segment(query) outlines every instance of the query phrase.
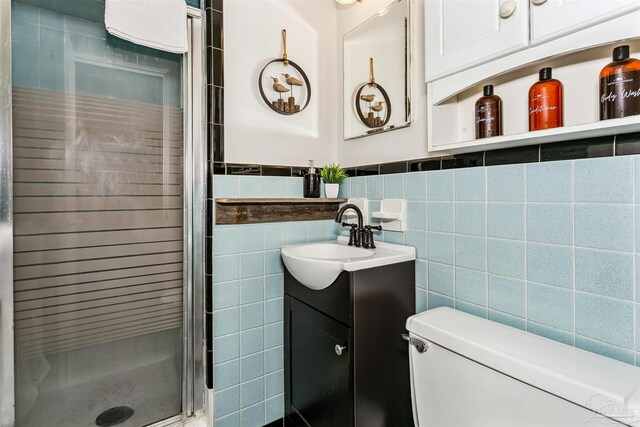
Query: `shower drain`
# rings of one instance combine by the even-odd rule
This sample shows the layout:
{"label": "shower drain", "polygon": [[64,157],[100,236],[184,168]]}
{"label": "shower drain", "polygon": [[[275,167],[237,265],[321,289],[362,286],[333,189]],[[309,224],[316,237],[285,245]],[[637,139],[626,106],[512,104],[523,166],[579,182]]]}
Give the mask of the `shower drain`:
{"label": "shower drain", "polygon": [[117,425],[124,422],[131,417],[134,413],[134,409],[126,406],[116,406],[118,407],[113,407],[104,411],[97,417],[95,422],[97,426],[104,427],[108,427]]}

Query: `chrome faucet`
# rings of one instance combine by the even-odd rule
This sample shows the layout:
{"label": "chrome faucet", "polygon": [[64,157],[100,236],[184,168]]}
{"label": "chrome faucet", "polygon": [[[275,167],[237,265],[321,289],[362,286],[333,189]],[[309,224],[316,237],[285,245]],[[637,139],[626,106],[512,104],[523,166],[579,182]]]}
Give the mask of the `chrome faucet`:
{"label": "chrome faucet", "polygon": [[[382,226],[370,226],[372,225],[363,226],[363,216],[361,210],[355,204],[345,204],[338,212],[335,221],[336,223],[340,223],[345,227],[350,227],[349,238],[349,246],[363,247],[367,249],[375,249],[375,246],[373,238],[373,230],[382,230]],[[353,224],[345,222],[342,222],[342,217],[345,211],[349,210],[350,209],[356,212],[358,220],[358,224]]]}

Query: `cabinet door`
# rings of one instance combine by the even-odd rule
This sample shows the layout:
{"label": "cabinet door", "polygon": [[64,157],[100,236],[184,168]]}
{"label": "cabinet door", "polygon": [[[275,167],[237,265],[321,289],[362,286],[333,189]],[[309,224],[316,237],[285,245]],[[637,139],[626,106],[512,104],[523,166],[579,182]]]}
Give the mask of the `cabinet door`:
{"label": "cabinet door", "polygon": [[[296,411],[311,427],[351,427],[353,418],[352,369],[349,338],[351,330],[346,326],[291,297],[289,319],[289,361],[290,383],[289,401],[292,411]],[[339,356],[336,351],[336,345],[346,347]]]}
{"label": "cabinet door", "polygon": [[[528,0],[426,0],[425,5],[425,57],[426,81],[434,80],[528,47]],[[511,5],[515,10],[509,17],[501,17],[500,10],[502,5],[504,11]]]}
{"label": "cabinet door", "polygon": [[[640,0],[531,0],[531,44],[538,44],[596,25],[634,10],[640,9]],[[640,21],[638,27],[640,36]]]}

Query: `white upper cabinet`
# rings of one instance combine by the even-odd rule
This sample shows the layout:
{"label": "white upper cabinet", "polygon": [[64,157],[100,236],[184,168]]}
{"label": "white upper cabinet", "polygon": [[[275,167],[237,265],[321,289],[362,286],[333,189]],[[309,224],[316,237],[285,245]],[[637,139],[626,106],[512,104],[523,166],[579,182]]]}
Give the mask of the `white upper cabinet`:
{"label": "white upper cabinet", "polygon": [[[640,116],[599,121],[598,81],[600,70],[611,61],[611,52],[617,45],[630,45],[631,57],[640,57],[640,0],[425,0],[425,62],[427,86],[427,139],[429,152],[452,154],[626,133],[640,131]],[[564,83],[564,127],[529,132],[527,94],[530,87],[537,79],[541,67],[552,67],[554,76]],[[503,135],[481,139],[475,137],[475,101],[482,96],[482,87],[487,84],[494,85],[503,102]]]}
{"label": "white upper cabinet", "polygon": [[529,43],[529,29],[528,0],[425,0],[425,18],[426,80],[430,81],[520,50],[527,48]]}
{"label": "white upper cabinet", "polygon": [[[506,57],[519,56],[521,51],[556,52],[559,45],[567,52],[577,49],[585,49],[587,45],[579,46],[571,39],[574,35],[587,32],[593,41],[590,46],[606,43],[616,37],[620,40],[637,36],[640,24],[637,14],[640,9],[640,0],[425,0],[425,58],[426,82],[432,82]],[[531,53],[530,58],[535,60],[537,53]],[[627,28],[616,28],[618,24]]]}
{"label": "white upper cabinet", "polygon": [[640,10],[640,0],[531,0],[531,45],[537,45],[598,24],[604,22],[635,10]]}

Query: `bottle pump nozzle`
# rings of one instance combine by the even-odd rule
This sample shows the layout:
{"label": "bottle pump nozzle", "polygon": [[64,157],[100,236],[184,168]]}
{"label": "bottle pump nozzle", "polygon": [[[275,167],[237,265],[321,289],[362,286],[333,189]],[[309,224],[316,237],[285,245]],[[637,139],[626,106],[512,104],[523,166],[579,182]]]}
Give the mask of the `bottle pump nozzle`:
{"label": "bottle pump nozzle", "polygon": [[315,174],[314,160],[309,160],[309,174]]}

